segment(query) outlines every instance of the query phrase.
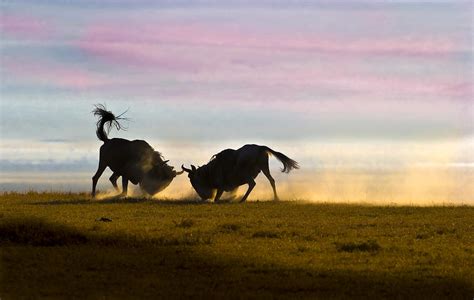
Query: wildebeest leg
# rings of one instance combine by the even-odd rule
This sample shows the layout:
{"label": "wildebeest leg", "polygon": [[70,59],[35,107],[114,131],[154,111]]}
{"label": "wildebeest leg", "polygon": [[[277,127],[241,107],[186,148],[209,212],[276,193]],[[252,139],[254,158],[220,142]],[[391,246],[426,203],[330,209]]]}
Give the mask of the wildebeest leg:
{"label": "wildebeest leg", "polygon": [[240,201],[240,203],[245,202],[251,191],[252,191],[256,184],[254,180],[252,178],[248,183],[249,187],[246,193]]}
{"label": "wildebeest leg", "polygon": [[122,176],[122,191],[121,196],[127,196],[128,186],[128,178],[127,178],[124,176]]}
{"label": "wildebeest leg", "polygon": [[117,183],[117,179],[121,176],[116,173],[113,173],[111,177],[109,179],[111,182],[116,191],[118,192],[119,190]]}
{"label": "wildebeest leg", "polygon": [[214,199],[214,202],[220,201],[219,200],[222,195],[224,191],[222,189],[218,189]]}
{"label": "wildebeest leg", "polygon": [[265,166],[264,168],[262,165],[262,171],[269,181],[272,187],[274,195],[274,201],[279,200],[279,198],[276,191],[275,181],[273,177],[271,175],[269,169],[268,162]]}
{"label": "wildebeest leg", "polygon": [[104,171],[107,166],[103,163],[102,162],[100,159],[98,168],[95,174],[92,178],[92,196],[94,199],[96,192],[96,187],[98,180]]}

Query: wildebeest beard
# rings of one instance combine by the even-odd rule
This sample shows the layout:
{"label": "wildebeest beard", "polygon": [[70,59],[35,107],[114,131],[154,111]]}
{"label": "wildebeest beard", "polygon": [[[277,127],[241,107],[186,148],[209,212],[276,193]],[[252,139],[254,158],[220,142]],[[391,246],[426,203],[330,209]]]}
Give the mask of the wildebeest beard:
{"label": "wildebeest beard", "polygon": [[200,197],[204,200],[213,198],[216,191],[216,189],[212,187],[209,176],[208,177],[209,169],[207,165],[197,169],[197,170],[189,174],[190,181],[193,187]]}
{"label": "wildebeest beard", "polygon": [[167,163],[162,161],[154,165],[149,171],[145,173],[140,183],[140,188],[147,193],[153,195],[165,189],[172,181],[176,174],[172,167],[170,167]]}
{"label": "wildebeest beard", "polygon": [[192,184],[196,191],[202,199],[209,199],[214,197],[217,188],[220,187],[227,191],[233,191],[238,187],[230,182],[229,177],[232,176],[235,169],[235,165],[236,159],[235,150],[231,149],[227,149],[213,156],[208,164],[198,168],[196,171],[189,175]]}

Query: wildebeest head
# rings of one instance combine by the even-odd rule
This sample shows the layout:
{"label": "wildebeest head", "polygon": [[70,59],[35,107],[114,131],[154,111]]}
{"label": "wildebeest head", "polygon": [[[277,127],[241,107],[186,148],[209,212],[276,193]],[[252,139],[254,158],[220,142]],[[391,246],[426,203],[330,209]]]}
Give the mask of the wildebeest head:
{"label": "wildebeest head", "polygon": [[167,165],[167,161],[162,161],[160,162],[156,162],[150,170],[146,173],[144,175],[140,183],[142,190],[151,195],[153,195],[163,190],[171,183],[175,176],[182,174],[184,171],[176,172],[172,166]]}
{"label": "wildebeest head", "polygon": [[182,170],[187,172],[190,180],[193,187],[200,197],[204,200],[211,199],[214,195],[215,189],[212,188],[206,180],[204,171],[202,167],[198,168],[197,168],[193,165],[191,165],[191,169],[185,168],[183,164],[182,166]]}

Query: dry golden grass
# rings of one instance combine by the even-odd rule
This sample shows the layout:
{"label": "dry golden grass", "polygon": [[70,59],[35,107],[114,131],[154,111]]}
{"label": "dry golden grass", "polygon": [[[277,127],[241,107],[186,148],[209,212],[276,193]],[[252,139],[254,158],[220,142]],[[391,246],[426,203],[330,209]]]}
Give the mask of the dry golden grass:
{"label": "dry golden grass", "polygon": [[192,201],[168,201],[136,198],[92,200],[85,194],[28,193],[24,194],[7,193],[0,196],[0,298],[8,299],[47,297],[52,298],[149,298],[153,297],[270,298],[367,298],[440,298],[449,297],[470,299],[474,294],[474,256],[473,251],[474,207],[395,207],[325,204],[307,204],[295,202],[260,202],[215,204]]}

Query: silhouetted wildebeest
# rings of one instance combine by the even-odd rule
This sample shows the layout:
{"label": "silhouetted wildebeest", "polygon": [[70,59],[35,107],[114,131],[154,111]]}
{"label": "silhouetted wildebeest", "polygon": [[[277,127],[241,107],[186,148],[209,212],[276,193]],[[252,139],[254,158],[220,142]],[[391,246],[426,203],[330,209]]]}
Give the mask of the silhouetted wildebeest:
{"label": "silhouetted wildebeest", "polygon": [[214,201],[218,201],[224,191],[233,191],[241,185],[248,184],[249,186],[247,191],[240,202],[245,201],[256,184],[254,180],[261,170],[268,179],[272,187],[274,195],[274,199],[278,201],[278,196],[276,191],[275,182],[270,173],[268,157],[271,155],[275,156],[283,165],[282,172],[288,173],[293,169],[299,169],[298,163],[281,153],[273,150],[266,146],[252,145],[245,145],[238,150],[230,149],[224,150],[213,156],[208,164],[197,168],[193,164],[190,169],[186,168],[182,164],[182,169],[187,172],[192,185],[196,191],[203,200],[210,199],[215,194]]}
{"label": "silhouetted wildebeest", "polygon": [[[166,165],[168,161],[164,161],[160,153],[156,151],[146,142],[142,140],[135,140],[131,141],[120,138],[109,139],[107,133],[113,125],[119,131],[122,127],[119,122],[123,114],[117,117],[111,112],[106,110],[103,105],[96,105],[93,111],[94,115],[99,117],[96,132],[98,138],[105,143],[100,148],[99,167],[92,179],[92,196],[95,197],[97,181],[107,167],[114,171],[110,179],[115,189],[118,191],[117,180],[122,175],[122,185],[123,187],[121,196],[127,196],[128,180],[134,184],[139,184],[142,190],[151,195],[153,195],[165,189],[171,182],[175,176],[184,173],[174,171],[172,166]],[[105,131],[104,126],[107,126],[107,132]]]}

